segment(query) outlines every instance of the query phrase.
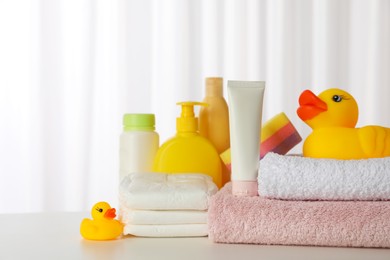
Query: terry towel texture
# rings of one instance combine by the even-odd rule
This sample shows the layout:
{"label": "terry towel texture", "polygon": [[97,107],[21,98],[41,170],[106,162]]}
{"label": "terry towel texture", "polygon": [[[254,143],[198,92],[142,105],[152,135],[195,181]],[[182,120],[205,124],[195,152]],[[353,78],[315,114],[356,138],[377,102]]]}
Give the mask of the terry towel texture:
{"label": "terry towel texture", "polygon": [[125,225],[124,230],[124,234],[131,234],[136,236],[145,237],[200,237],[208,235],[208,229],[207,224],[180,224],[178,225]]}
{"label": "terry towel texture", "polygon": [[210,176],[202,174],[173,174],[151,173],[133,173],[123,178],[119,187],[119,200],[122,205],[131,209],[154,210],[207,210],[209,197],[216,193],[218,189]]}
{"label": "terry towel texture", "polygon": [[261,160],[259,169],[258,182],[259,195],[264,197],[271,198],[294,200],[390,200],[390,157],[373,159],[355,160],[317,159],[307,158],[299,156],[284,156],[273,153],[269,153]]}
{"label": "terry towel texture", "polygon": [[145,210],[135,210],[129,209],[125,207],[120,207],[120,220],[124,223],[135,225],[158,225],[181,224],[203,224],[207,223],[207,211],[178,211],[167,211]]}
{"label": "terry towel texture", "polygon": [[261,197],[236,197],[231,194],[231,183],[229,183],[211,199],[208,217],[209,231],[209,237],[215,242],[230,243],[268,244],[291,245],[340,246],[351,247],[390,247],[390,201],[291,201],[266,199]]}

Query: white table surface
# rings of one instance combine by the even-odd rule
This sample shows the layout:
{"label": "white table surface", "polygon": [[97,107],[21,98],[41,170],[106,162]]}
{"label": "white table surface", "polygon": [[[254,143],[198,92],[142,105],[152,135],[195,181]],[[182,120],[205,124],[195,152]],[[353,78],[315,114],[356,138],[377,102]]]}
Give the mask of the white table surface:
{"label": "white table surface", "polygon": [[281,259],[285,260],[298,259],[367,259],[371,260],[380,259],[390,259],[390,249],[343,248],[323,247],[277,246],[226,244],[217,244],[206,238],[149,238],[127,237],[112,241],[86,241],[79,235],[79,226],[82,218],[89,217],[88,213],[38,213],[36,214],[0,214],[0,260],[17,259],[51,259],[55,260],[62,259],[103,259],[107,260],[118,259],[130,259],[137,260],[148,259],[171,260],[180,259],[184,260],[197,259],[203,260],[208,259],[233,259],[237,260],[252,259]]}

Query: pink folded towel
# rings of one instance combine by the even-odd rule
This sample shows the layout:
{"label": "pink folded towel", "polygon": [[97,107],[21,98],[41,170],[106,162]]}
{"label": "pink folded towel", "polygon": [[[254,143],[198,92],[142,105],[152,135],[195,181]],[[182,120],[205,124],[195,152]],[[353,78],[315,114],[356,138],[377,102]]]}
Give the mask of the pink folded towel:
{"label": "pink folded towel", "polygon": [[231,184],[229,183],[215,195],[211,198],[208,217],[209,229],[209,238],[215,242],[225,243],[267,244],[290,245],[305,245],[351,247],[379,247],[390,248],[390,201],[291,201],[266,199],[261,197],[239,197],[231,195]]}

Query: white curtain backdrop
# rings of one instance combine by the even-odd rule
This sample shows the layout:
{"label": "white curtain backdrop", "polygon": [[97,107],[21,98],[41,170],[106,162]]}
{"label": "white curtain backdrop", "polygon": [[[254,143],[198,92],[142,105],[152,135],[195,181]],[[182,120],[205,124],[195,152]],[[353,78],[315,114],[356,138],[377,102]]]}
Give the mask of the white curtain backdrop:
{"label": "white curtain backdrop", "polygon": [[263,122],[281,111],[285,112],[304,138],[311,131],[296,115],[299,94],[306,88],[318,93],[330,87],[343,88],[355,96],[360,107],[359,126],[370,124],[390,126],[390,1],[384,0],[206,0],[121,0],[114,1],[94,0],[0,0],[0,213],[64,210],[88,210],[93,203],[102,200],[117,204],[118,168],[118,138],[121,131],[121,120],[124,113],[155,113],[158,131],[162,142],[175,133],[175,118],[179,115],[178,101],[204,99],[204,77],[220,76],[225,78],[225,95],[227,80],[266,80]]}

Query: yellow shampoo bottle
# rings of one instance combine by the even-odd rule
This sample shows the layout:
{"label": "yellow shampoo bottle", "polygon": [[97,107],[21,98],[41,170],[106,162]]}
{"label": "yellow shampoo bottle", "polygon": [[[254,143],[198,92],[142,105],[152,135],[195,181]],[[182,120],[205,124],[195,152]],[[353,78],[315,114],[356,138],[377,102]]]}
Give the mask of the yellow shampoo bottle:
{"label": "yellow shampoo bottle", "polygon": [[158,172],[174,174],[181,173],[202,173],[211,176],[216,185],[221,189],[222,183],[221,164],[219,154],[211,142],[206,138],[200,135],[198,131],[198,119],[194,113],[194,105],[207,105],[200,102],[181,102],[177,104],[182,106],[181,116],[177,118],[176,123],[177,132],[175,136],[167,141],[158,149],[153,165],[153,171]]}
{"label": "yellow shampoo bottle", "polygon": [[[229,117],[228,106],[226,101],[223,96],[223,79],[219,77],[206,78],[205,83],[205,97],[203,101],[209,105],[207,106],[203,106],[200,111],[199,118],[199,130],[200,134],[210,140],[217,150],[219,154],[223,153],[226,149],[230,148],[230,138]],[[230,181],[230,171],[221,160],[222,166],[222,185]]]}

